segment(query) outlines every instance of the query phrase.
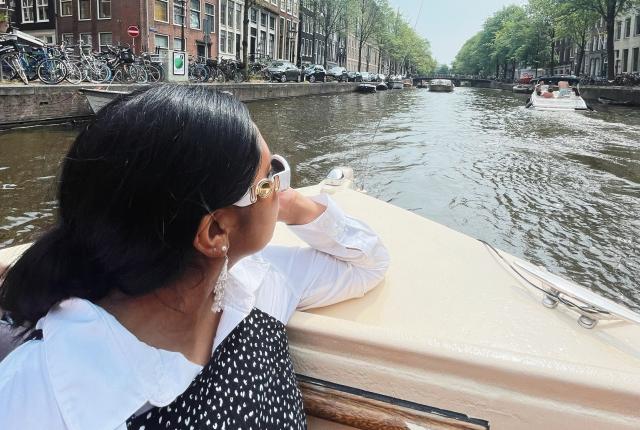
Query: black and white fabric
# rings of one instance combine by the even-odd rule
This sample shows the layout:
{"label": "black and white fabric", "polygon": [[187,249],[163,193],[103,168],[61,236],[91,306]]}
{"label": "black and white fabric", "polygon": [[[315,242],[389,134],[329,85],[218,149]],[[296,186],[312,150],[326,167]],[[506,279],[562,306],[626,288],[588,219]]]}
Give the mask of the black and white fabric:
{"label": "black and white fabric", "polygon": [[284,324],[266,313],[254,308],[250,314],[243,320],[221,344],[207,364],[186,391],[172,403],[164,407],[153,408],[127,421],[127,428],[134,430],[148,430],[163,429],[188,430],[223,429],[227,430],[306,429],[306,421],[302,401],[289,355],[287,335]]}

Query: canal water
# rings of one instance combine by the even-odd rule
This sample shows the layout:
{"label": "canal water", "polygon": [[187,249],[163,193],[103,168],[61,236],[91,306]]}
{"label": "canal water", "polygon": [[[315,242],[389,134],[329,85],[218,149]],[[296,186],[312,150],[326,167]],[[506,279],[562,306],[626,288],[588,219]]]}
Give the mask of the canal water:
{"label": "canal water", "polygon": [[[334,165],[349,165],[354,167],[359,184],[372,195],[436,221],[547,268],[629,306],[640,310],[640,110],[596,105],[593,113],[556,113],[525,110],[523,97],[496,90],[458,88],[452,95],[416,89],[365,94],[334,95],[255,102],[248,104],[253,116],[274,153],[285,155],[294,167],[294,186],[303,186],[319,182]],[[52,221],[55,208],[55,179],[61,158],[78,131],[70,126],[18,130],[0,133],[0,248],[31,241]]]}

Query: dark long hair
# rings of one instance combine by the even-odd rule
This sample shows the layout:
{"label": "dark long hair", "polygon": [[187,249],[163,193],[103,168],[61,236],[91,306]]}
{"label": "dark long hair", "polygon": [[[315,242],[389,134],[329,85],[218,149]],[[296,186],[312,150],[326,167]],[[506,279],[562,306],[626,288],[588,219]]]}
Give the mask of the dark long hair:
{"label": "dark long hair", "polygon": [[258,132],[245,106],[232,96],[198,86],[162,85],[126,95],[104,107],[86,129],[79,134],[63,162],[58,191],[59,209],[56,224],[29,248],[5,274],[0,290],[0,308],[8,312],[15,325],[30,328],[58,302],[69,297],[79,297],[96,302],[115,289],[130,295],[141,295],[164,286],[181,276],[194,261],[195,253],[192,243],[201,219],[206,213],[232,204],[240,198],[251,184],[260,163]]}

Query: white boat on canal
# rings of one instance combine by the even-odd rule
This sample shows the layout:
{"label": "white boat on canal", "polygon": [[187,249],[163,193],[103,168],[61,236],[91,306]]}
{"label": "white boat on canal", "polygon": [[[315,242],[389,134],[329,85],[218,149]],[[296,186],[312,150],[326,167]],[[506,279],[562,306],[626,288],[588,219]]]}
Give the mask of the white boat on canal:
{"label": "white boat on canal", "polygon": [[432,79],[429,84],[429,91],[434,92],[453,92],[455,87],[452,81],[447,79]]}
{"label": "white boat on canal", "polygon": [[79,91],[86,96],[88,102],[95,115],[106,105],[115,99],[119,96],[129,94],[125,91],[117,91],[101,89],[87,88],[81,88]]}
{"label": "white boat on canal", "polygon": [[570,111],[580,110],[584,111],[589,110],[588,105],[580,95],[576,78],[568,77],[551,77],[547,78],[540,78],[535,81],[535,86],[525,107],[537,110]]}
{"label": "white boat on canal", "polygon": [[[296,313],[289,324],[290,349],[303,394],[310,429],[436,429],[581,430],[587,429],[638,430],[640,416],[640,315],[573,283],[482,242],[400,208],[349,188],[347,170],[335,169],[331,174],[332,180],[300,190],[305,194],[330,193],[347,212],[367,222],[381,235],[391,254],[391,265],[384,281],[364,297],[322,308]],[[305,245],[284,226],[278,226],[273,242],[297,247]],[[27,245],[0,250],[0,262],[10,263]]]}

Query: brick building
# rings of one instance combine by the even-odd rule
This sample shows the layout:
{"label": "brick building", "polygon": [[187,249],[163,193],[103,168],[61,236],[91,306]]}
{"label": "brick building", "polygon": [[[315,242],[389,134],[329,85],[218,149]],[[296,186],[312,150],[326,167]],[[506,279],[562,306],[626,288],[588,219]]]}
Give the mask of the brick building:
{"label": "brick building", "polygon": [[[96,50],[108,44],[126,43],[135,46],[135,52],[147,51],[152,53],[158,48],[182,49],[182,38],[183,30],[186,50],[191,54],[212,57],[217,56],[216,15],[218,0],[188,0],[183,2],[179,0],[132,0],[122,1],[100,0],[59,0],[59,9],[57,23],[58,40],[81,41]],[[132,24],[140,29],[140,36],[134,39],[127,34],[127,30]]]}
{"label": "brick building", "polygon": [[[56,0],[14,0],[13,10],[9,17],[12,24],[16,28],[37,38],[47,43],[54,43],[57,41],[55,27],[56,29],[55,14],[55,4]],[[4,0],[0,0],[0,9],[10,3]]]}

